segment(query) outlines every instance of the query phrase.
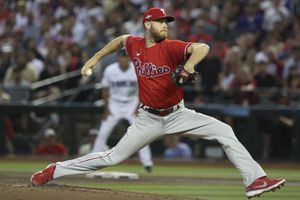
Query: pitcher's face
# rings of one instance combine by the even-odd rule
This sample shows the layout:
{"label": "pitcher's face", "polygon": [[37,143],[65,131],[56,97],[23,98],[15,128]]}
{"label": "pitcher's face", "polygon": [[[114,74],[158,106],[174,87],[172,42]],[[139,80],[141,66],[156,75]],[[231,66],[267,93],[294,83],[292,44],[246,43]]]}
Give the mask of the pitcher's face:
{"label": "pitcher's face", "polygon": [[149,22],[151,23],[150,32],[151,36],[154,40],[154,41],[158,42],[162,41],[167,38],[168,34],[168,28],[166,19],[160,19],[162,20],[153,21]]}

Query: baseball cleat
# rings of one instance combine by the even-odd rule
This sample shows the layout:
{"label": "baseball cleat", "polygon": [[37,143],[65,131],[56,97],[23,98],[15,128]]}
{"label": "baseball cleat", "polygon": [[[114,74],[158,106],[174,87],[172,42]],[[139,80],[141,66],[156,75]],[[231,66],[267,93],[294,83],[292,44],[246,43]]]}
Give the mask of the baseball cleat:
{"label": "baseball cleat", "polygon": [[144,168],[146,172],[151,173],[152,171],[152,166],[145,166]]}
{"label": "baseball cleat", "polygon": [[53,180],[53,175],[55,170],[55,166],[57,166],[53,163],[49,165],[46,168],[41,171],[39,171],[35,173],[31,176],[31,184],[34,186],[41,186],[52,180]]}
{"label": "baseball cleat", "polygon": [[260,195],[266,192],[273,191],[274,193],[276,189],[280,189],[281,186],[284,186],[284,183],[287,181],[284,179],[270,179],[266,177],[263,177],[256,179],[251,185],[246,188],[246,195],[248,198],[249,199],[253,197],[260,197]]}

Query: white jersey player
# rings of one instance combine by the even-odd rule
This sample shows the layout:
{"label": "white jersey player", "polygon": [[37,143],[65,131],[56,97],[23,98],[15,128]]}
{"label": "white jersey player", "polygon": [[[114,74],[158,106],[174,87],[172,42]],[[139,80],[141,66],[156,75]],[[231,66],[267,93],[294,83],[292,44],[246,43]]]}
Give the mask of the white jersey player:
{"label": "white jersey player", "polygon": [[[137,80],[134,67],[128,56],[126,54],[125,50],[118,51],[118,61],[110,65],[105,68],[103,78],[101,82],[103,87],[102,92],[102,96],[105,102],[105,107],[104,116],[101,122],[97,137],[93,147],[92,152],[99,152],[107,150],[106,144],[109,137],[112,132],[114,127],[119,123],[121,119],[126,119],[131,125],[136,117],[136,112],[139,105],[137,82]],[[150,150],[149,145],[147,145],[138,151],[140,160],[147,172],[151,172],[152,167],[153,163]]]}

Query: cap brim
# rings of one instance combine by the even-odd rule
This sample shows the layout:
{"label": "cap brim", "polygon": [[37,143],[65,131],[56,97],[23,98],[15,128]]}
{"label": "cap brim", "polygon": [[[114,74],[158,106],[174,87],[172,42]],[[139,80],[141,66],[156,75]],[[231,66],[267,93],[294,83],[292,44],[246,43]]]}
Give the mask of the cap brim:
{"label": "cap brim", "polygon": [[155,20],[166,19],[168,24],[170,22],[171,22],[175,20],[175,18],[171,16],[164,16],[166,17],[162,17]]}

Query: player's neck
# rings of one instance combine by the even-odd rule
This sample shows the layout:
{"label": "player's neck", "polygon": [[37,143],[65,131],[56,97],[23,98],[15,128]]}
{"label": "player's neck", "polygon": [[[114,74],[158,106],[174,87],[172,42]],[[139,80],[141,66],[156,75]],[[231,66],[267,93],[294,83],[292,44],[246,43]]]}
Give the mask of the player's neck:
{"label": "player's neck", "polygon": [[148,48],[149,48],[155,45],[156,44],[155,40],[151,37],[150,36],[146,36],[145,39],[145,47]]}

